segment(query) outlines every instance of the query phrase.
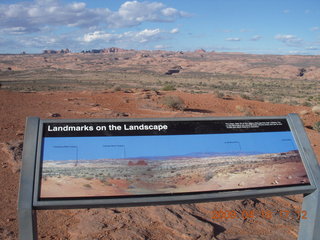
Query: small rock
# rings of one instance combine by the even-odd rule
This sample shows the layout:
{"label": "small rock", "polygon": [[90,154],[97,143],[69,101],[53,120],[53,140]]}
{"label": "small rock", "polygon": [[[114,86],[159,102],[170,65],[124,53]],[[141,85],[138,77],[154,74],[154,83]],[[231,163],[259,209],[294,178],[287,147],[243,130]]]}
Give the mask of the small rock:
{"label": "small rock", "polygon": [[291,179],[292,179],[292,175],[291,177],[290,175],[286,178]]}
{"label": "small rock", "polygon": [[10,218],[6,219],[7,222],[11,222],[16,220],[16,218]]}
{"label": "small rock", "polygon": [[61,117],[61,114],[57,113],[53,113],[52,115],[51,113],[51,117]]}
{"label": "small rock", "polygon": [[101,106],[99,105],[101,104],[93,103],[91,104],[90,105],[90,106],[95,107]]}
{"label": "small rock", "polygon": [[24,132],[22,131],[18,131],[16,134],[16,136],[23,136],[24,134]]}
{"label": "small rock", "polygon": [[7,168],[8,166],[8,164],[7,163],[3,163],[1,164],[2,168]]}
{"label": "small rock", "polygon": [[127,117],[130,115],[127,113],[117,113],[117,115],[115,116],[120,117]]}

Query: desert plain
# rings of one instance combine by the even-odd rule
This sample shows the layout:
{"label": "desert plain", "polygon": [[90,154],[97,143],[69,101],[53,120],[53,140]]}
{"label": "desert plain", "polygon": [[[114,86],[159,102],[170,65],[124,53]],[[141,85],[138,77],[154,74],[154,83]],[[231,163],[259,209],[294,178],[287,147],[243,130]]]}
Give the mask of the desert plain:
{"label": "desert plain", "polygon": [[187,157],[183,156],[174,156],[156,160],[148,159],[135,160],[119,159],[106,159],[79,161],[75,167],[74,160],[54,161],[43,161],[42,172],[40,198],[87,197],[94,197],[127,196],[182,193],[195,192],[203,192],[253,188],[292,185],[309,184],[308,178],[298,151],[291,151],[286,153],[270,154],[231,155],[223,156],[216,155]]}
{"label": "desert plain", "polygon": [[[318,160],[320,155],[320,133],[312,126],[320,120],[320,115],[313,107],[320,104],[320,78],[319,56],[298,56],[252,55],[237,53],[220,53],[200,51],[189,52],[141,51],[119,50],[100,53],[89,53],[0,55],[0,140],[1,144],[0,167],[1,196],[0,201],[0,239],[18,239],[17,201],[18,197],[19,178],[25,121],[26,116],[37,116],[41,118],[116,118],[181,117],[237,116],[281,116],[290,113],[299,113]],[[298,233],[299,219],[297,212],[301,211],[302,195],[276,197],[258,198],[224,202],[126,208],[55,210],[37,211],[39,239],[202,239],[297,239]],[[263,180],[272,185],[286,184],[293,168],[298,167],[294,161],[288,163],[286,168],[273,166],[277,171],[270,172],[270,178]],[[214,210],[234,210],[238,212],[253,210],[257,213],[253,219],[212,219]],[[240,188],[242,184],[235,174],[230,182],[230,176],[222,172],[220,176],[209,180],[217,182],[226,180]],[[84,180],[78,179],[79,183],[99,186],[100,180]],[[127,185],[121,179],[111,179],[110,187]],[[274,213],[272,218],[265,218],[257,214],[263,210],[268,210]],[[282,218],[279,214],[280,210],[290,211],[290,217]],[[269,168],[265,166],[256,166],[255,171],[267,172]],[[247,174],[249,180],[252,173],[249,168],[243,172]],[[297,181],[305,181],[303,174]],[[173,104],[171,99],[180,101]],[[198,179],[200,184],[205,179]],[[233,171],[228,167],[225,171]],[[49,185],[52,179],[47,179]]]}

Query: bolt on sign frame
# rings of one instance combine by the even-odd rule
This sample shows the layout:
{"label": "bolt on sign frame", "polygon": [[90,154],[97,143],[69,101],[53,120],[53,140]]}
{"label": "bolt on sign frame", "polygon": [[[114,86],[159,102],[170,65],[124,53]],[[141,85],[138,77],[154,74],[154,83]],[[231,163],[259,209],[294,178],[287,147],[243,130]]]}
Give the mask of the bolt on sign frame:
{"label": "bolt on sign frame", "polygon": [[[316,240],[320,235],[320,168],[298,114],[290,114],[286,116],[270,117],[185,118],[139,119],[52,119],[42,120],[37,117],[27,117],[24,142],[18,206],[19,222],[19,238],[23,240],[37,239],[37,229],[36,211],[44,209],[64,209],[110,207],[124,207],[221,201],[294,194],[304,194],[302,209],[308,212],[308,218],[300,221],[299,240]],[[300,168],[304,173],[302,181],[300,172],[292,176],[284,175],[274,183],[253,183],[247,180],[243,184],[216,187],[215,181],[222,180],[212,174],[205,178],[208,169],[217,169],[218,164],[222,169],[234,169],[249,160],[251,165],[269,160],[268,166],[275,166],[277,159],[294,164],[300,164]],[[180,187],[176,180],[182,174],[188,174],[201,166],[205,166],[198,171],[202,171],[204,185],[194,188],[188,188],[190,184]],[[158,178],[162,179],[164,171],[168,177],[165,181],[176,179],[168,186],[158,182],[148,189],[147,184],[141,187],[142,182],[153,178],[149,177],[158,174]],[[70,195],[70,191],[51,189],[52,185],[56,186],[64,185],[60,180],[64,177],[80,190]],[[94,181],[108,191],[101,194],[88,194],[93,191],[91,184],[83,184]],[[136,185],[123,189],[114,189],[118,186],[114,179],[127,180]],[[107,176],[112,180],[114,184],[101,185]],[[72,175],[86,170],[90,177]],[[113,171],[118,171],[117,164],[122,164],[117,179]],[[47,185],[47,178],[56,181],[55,184]],[[97,172],[92,177],[89,172],[93,169]],[[257,179],[265,172],[257,171]],[[148,175],[146,171],[153,171],[152,175]],[[100,182],[94,177],[102,177]],[[178,176],[177,169],[181,171]]]}

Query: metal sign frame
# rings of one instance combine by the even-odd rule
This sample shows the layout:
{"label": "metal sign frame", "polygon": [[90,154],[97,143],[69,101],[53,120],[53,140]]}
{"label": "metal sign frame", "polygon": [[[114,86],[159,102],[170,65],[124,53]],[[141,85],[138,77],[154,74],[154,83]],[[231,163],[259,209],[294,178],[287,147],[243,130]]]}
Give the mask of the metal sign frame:
{"label": "metal sign frame", "polygon": [[[297,114],[290,114],[286,116],[274,117],[239,117],[217,118],[215,117],[203,118],[137,119],[77,119],[41,120],[37,117],[31,117],[27,118],[24,142],[18,207],[19,221],[19,239],[37,239],[36,222],[36,210],[45,209],[69,209],[84,208],[117,207],[148,206],[153,205],[175,204],[222,201],[250,198],[264,197],[297,194],[304,194],[304,198],[302,208],[308,212],[308,218],[300,222],[299,239],[310,240],[316,240],[320,234],[320,168],[307,136],[304,130],[302,122]],[[272,120],[285,119],[288,123],[290,129],[296,143],[311,185],[291,186],[260,189],[232,190],[228,191],[159,196],[137,196],[125,198],[77,199],[73,200],[67,199],[44,201],[39,201],[38,196],[39,184],[39,177],[43,127],[44,123],[67,123],[120,122],[118,123],[131,122],[174,121],[239,120]]]}

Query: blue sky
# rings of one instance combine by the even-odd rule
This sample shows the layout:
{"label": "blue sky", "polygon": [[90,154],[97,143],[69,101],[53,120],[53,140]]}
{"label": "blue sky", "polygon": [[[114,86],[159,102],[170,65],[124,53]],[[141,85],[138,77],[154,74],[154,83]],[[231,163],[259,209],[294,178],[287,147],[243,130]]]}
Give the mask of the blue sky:
{"label": "blue sky", "polygon": [[103,137],[50,137],[44,138],[43,157],[44,160],[75,160],[77,155],[79,160],[87,160],[109,158],[123,158],[169,156],[183,155],[193,153],[224,153],[229,152],[233,153],[238,152],[249,153],[247,152],[270,153],[275,153],[284,152],[297,149],[293,138],[291,132],[267,132],[265,133],[249,133],[227,134],[210,134],[188,135],[143,136],[125,136]]}
{"label": "blue sky", "polygon": [[209,51],[228,52],[239,52],[265,54],[303,54],[314,55],[320,53],[320,0],[314,0],[190,0],[128,1],[94,0],[41,0],[27,1],[1,0],[0,5],[0,53],[19,53],[23,51],[31,53],[39,53],[46,49],[55,49],[68,48],[75,52],[89,49],[110,47],[114,46],[128,49],[171,50],[191,51],[201,48]]}

